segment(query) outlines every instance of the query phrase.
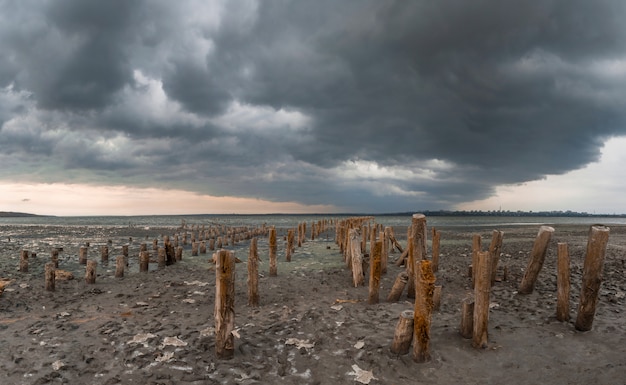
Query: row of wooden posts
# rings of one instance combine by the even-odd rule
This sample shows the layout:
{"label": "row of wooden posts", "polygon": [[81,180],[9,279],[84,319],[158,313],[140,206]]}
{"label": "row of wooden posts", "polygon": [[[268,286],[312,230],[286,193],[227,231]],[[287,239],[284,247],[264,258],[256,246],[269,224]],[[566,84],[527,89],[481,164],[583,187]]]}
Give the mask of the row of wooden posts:
{"label": "row of wooden posts", "polygon": [[[435,285],[436,279],[434,274],[438,269],[441,232],[433,228],[432,258],[427,261],[426,242],[426,217],[421,214],[414,214],[407,232],[407,248],[403,251],[400,245],[396,247],[403,253],[397,262],[398,266],[406,263],[406,270],[398,274],[387,299],[392,302],[397,301],[408,283],[407,298],[415,298],[414,309],[401,312],[390,351],[397,354],[407,354],[413,345],[413,360],[421,363],[430,359],[429,338],[432,310],[439,308],[442,286]],[[370,242],[368,303],[378,303],[380,275],[386,268],[386,254],[396,241],[391,228],[371,224],[372,217],[348,218],[337,224],[337,242],[345,258],[346,266],[352,270],[354,287],[364,285],[364,258],[368,233]],[[463,337],[472,339],[472,345],[477,348],[485,348],[488,344],[489,297],[492,285],[497,281],[496,273],[501,253],[504,233],[494,229],[492,240],[487,251],[482,251],[480,235],[473,235],[472,260],[469,271],[474,290],[473,297],[463,299],[460,332]],[[582,289],[575,326],[577,330],[586,331],[591,329],[596,307],[604,257],[608,240],[609,227],[591,226],[584,265]],[[528,264],[518,290],[518,294],[528,294],[533,291],[539,272],[542,268],[554,228],[547,226],[541,226],[532,249]],[[569,321],[570,263],[567,243],[558,243],[557,283],[557,301],[556,318],[561,321]],[[504,281],[509,270],[504,266]],[[375,240],[378,233],[380,241]]]}

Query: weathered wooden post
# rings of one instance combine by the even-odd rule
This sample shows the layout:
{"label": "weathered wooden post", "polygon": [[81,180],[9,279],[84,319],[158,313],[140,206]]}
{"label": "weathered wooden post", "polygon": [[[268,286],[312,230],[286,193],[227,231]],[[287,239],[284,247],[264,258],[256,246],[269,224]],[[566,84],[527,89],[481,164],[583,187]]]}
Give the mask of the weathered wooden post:
{"label": "weathered wooden post", "polygon": [[462,337],[466,339],[471,339],[473,336],[473,328],[474,306],[474,301],[473,297],[465,297],[462,302],[462,313],[460,326],[459,331]]}
{"label": "weathered wooden post", "polygon": [[357,229],[350,229],[350,251],[352,268],[353,282],[355,288],[364,284],[363,261],[361,250],[361,244],[358,240],[359,236]]}
{"label": "weathered wooden post", "polygon": [[81,246],[79,249],[79,264],[84,265],[86,265],[87,261],[88,248],[84,246]]}
{"label": "weathered wooden post", "polygon": [[402,271],[397,275],[391,290],[387,298],[387,302],[395,302],[399,300],[406,285],[409,279],[408,275],[406,271]]}
{"label": "weathered wooden post", "polygon": [[96,272],[97,262],[94,260],[88,260],[86,264],[86,269],[85,280],[87,284],[95,284],[96,278]]}
{"label": "weathered wooden post", "polygon": [[482,252],[482,244],[481,246],[482,239],[480,234],[473,234],[472,253],[471,277],[472,281],[472,288],[476,287],[475,286],[475,278],[477,269],[478,261],[478,252]]}
{"label": "weathered wooden post", "polygon": [[149,270],[149,253],[146,251],[141,251],[140,253],[139,260],[139,264],[140,272],[148,272]]}
{"label": "weathered wooden post", "polygon": [[442,285],[436,285],[434,286],[433,297],[433,310],[440,310],[442,291]]}
{"label": "weathered wooden post", "polygon": [[[415,282],[416,292],[415,296],[414,317],[413,360],[418,363],[429,361],[431,356],[429,347],[431,318],[433,307],[433,300],[435,277],[432,270],[432,265],[431,261],[420,259],[416,259],[415,264]],[[416,245],[418,249],[422,247],[421,243],[422,239],[418,237]]]}
{"label": "weathered wooden post", "polygon": [[115,277],[117,278],[121,278],[124,276],[124,272],[126,264],[126,258],[124,255],[120,255],[116,257],[116,264]]}
{"label": "weathered wooden post", "polygon": [[159,247],[157,253],[158,268],[161,269],[165,268],[167,266],[166,263],[166,252],[165,248],[161,247]]}
{"label": "weathered wooden post", "polygon": [[476,348],[486,348],[488,343],[488,329],[489,307],[489,297],[491,286],[491,253],[487,251],[478,253],[478,264],[476,267],[476,280],[474,292],[475,301],[474,304],[473,329],[473,346]]}
{"label": "weathered wooden post", "polygon": [[380,235],[383,241],[383,247],[381,255],[381,274],[386,274],[387,270],[388,261],[389,255],[389,250],[391,242],[390,237],[391,231],[391,227],[388,226],[384,228],[384,232]]}
{"label": "weathered wooden post", "polygon": [[580,300],[578,308],[578,313],[575,325],[576,330],[583,331],[587,331],[591,330],[596,308],[599,291],[603,278],[602,276],[604,260],[609,236],[609,228],[601,225],[595,225],[590,228],[585,259],[583,269],[583,273]]}
{"label": "weathered wooden post", "polygon": [[248,274],[247,285],[248,283],[248,305],[254,307],[259,306],[258,279],[258,257],[257,238],[252,238],[250,242],[249,252],[247,264]]}
{"label": "weathered wooden post", "polygon": [[55,266],[53,262],[50,262],[45,264],[45,290],[48,291],[55,291]]}
{"label": "weathered wooden post", "polygon": [[269,234],[269,276],[277,276],[277,241],[276,230],[274,226],[271,226]]}
{"label": "weathered wooden post", "polygon": [[413,214],[412,218],[411,231],[408,244],[410,245],[408,256],[407,271],[409,275],[409,282],[407,297],[410,298],[415,298],[415,292],[416,288],[415,284],[417,281],[415,276],[418,272],[413,271],[418,261],[426,258],[426,244],[427,240],[426,235],[426,219],[425,215],[417,213],[418,214]]}
{"label": "weathered wooden post", "polygon": [[129,245],[127,244],[123,245],[122,246],[122,254],[126,260],[128,259],[129,255]]}
{"label": "weathered wooden post", "polygon": [[183,256],[183,248],[182,246],[178,246],[176,249],[175,254],[175,260],[177,261],[181,261]]}
{"label": "weathered wooden post", "polygon": [[59,250],[55,248],[51,250],[51,261],[54,265],[55,269],[58,268]]}
{"label": "weathered wooden post", "polygon": [[413,339],[414,327],[414,312],[410,310],[406,310],[401,312],[400,316],[395,329],[393,341],[390,349],[392,353],[400,355],[408,354]]}
{"label": "weathered wooden post", "polygon": [[493,230],[492,240],[489,248],[491,264],[490,269],[490,287],[494,284],[496,280],[496,275],[500,254],[501,254],[504,232],[497,230]]}
{"label": "weathered wooden post", "polygon": [[198,256],[198,251],[199,243],[194,241],[193,243],[192,241],[192,250],[191,255],[194,256]]}
{"label": "weathered wooden post", "polygon": [[20,256],[19,272],[28,272],[29,268],[28,260],[29,252],[26,250],[22,250]]}
{"label": "weathered wooden post", "polygon": [[217,252],[216,265],[216,283],[214,316],[215,320],[215,346],[217,359],[231,359],[234,355],[234,337],[233,333],[235,322],[234,302],[235,292],[235,259],[234,252],[222,249]]}
{"label": "weathered wooden post", "polygon": [[209,250],[214,251],[215,249],[215,240],[214,238],[210,238],[209,243]]}
{"label": "weathered wooden post", "polygon": [[434,227],[432,230],[433,237],[432,242],[432,262],[433,272],[437,272],[438,271],[440,252],[440,243],[441,231],[437,230]]}
{"label": "weathered wooden post", "polygon": [[372,252],[370,256],[370,262],[369,287],[368,304],[375,304],[379,303],[379,291],[380,283],[381,267],[381,263],[382,241],[377,241]]}
{"label": "weathered wooden post", "polygon": [[570,290],[570,258],[567,243],[558,243],[557,248],[557,301],[556,318],[560,321],[569,321],[570,317],[569,313],[570,307],[569,308]]}
{"label": "weathered wooden post", "polygon": [[519,294],[528,294],[532,293],[536,281],[539,273],[542,267],[547,253],[548,247],[554,228],[547,226],[541,226],[537,236],[531,253],[529,262],[518,290]]}
{"label": "weathered wooden post", "polygon": [[293,247],[294,237],[294,230],[292,229],[288,229],[287,239],[287,243],[285,253],[285,258],[286,262],[291,262],[292,251]]}

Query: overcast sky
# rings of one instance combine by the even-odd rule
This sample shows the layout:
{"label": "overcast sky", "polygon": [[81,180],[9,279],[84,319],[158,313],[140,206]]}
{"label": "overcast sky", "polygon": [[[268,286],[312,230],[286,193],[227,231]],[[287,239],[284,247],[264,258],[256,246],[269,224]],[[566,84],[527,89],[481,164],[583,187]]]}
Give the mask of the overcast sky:
{"label": "overcast sky", "polygon": [[0,210],[62,215],[215,212],[390,212],[447,209],[569,210],[626,214],[624,161],[626,128],[626,6],[624,0],[499,1],[418,0],[414,1],[348,0],[289,1],[211,0],[186,1],[70,0],[42,1],[0,0]]}

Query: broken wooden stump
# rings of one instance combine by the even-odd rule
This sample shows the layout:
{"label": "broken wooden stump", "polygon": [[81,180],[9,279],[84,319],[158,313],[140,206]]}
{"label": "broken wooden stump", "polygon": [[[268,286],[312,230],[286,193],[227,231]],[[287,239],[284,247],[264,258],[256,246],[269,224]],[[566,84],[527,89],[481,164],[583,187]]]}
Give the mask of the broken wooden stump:
{"label": "broken wooden stump", "polygon": [[387,298],[387,302],[395,302],[399,300],[409,279],[408,275],[406,271],[402,271],[397,275],[393,285]]}
{"label": "broken wooden stump", "polygon": [[462,300],[461,319],[459,331],[462,337],[466,339],[472,339],[473,335],[473,329],[474,307],[474,301],[473,297],[468,297]]}
{"label": "broken wooden stump", "polygon": [[142,272],[148,272],[149,270],[149,255],[148,251],[142,251],[140,252],[139,261],[139,271]]}
{"label": "broken wooden stump", "polygon": [[55,291],[55,266],[53,262],[50,262],[45,264],[45,290],[48,291]]}
{"label": "broken wooden stump", "polygon": [[29,260],[28,262],[29,252],[26,250],[22,250],[20,256],[19,271],[22,272],[28,272],[29,268]]}
{"label": "broken wooden stump", "polygon": [[363,285],[364,285],[363,260],[361,249],[361,244],[358,240],[359,235],[357,229],[349,229],[350,245],[350,256],[354,288]]}
{"label": "broken wooden stump", "polygon": [[406,310],[401,312],[400,316],[395,329],[393,341],[390,350],[393,354],[401,355],[408,354],[413,339],[414,327],[414,312],[410,310]]}
{"label": "broken wooden stump", "polygon": [[368,304],[375,304],[379,303],[379,294],[381,271],[381,263],[382,241],[377,241],[374,246],[374,249],[370,257],[370,266],[368,300]]}
{"label": "broken wooden stump", "polygon": [[95,284],[96,278],[96,272],[97,262],[94,260],[88,260],[86,264],[86,267],[85,280],[87,284]]}
{"label": "broken wooden stump", "polygon": [[126,264],[126,259],[124,255],[120,255],[116,257],[116,264],[115,277],[117,278],[121,278],[124,276],[124,272]]}

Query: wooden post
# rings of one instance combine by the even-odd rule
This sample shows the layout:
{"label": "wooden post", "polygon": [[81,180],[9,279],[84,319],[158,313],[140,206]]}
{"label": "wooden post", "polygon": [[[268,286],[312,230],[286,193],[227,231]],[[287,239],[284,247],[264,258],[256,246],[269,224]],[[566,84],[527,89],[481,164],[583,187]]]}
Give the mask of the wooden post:
{"label": "wooden post", "polygon": [[387,298],[387,302],[395,302],[399,300],[404,289],[409,279],[408,275],[406,271],[401,271],[397,276],[390,292]]}
{"label": "wooden post", "polygon": [[407,266],[407,271],[409,275],[409,284],[407,296],[409,298],[415,298],[415,294],[416,288],[415,284],[417,281],[414,275],[418,272],[413,271],[418,261],[426,258],[426,219],[425,215],[417,213],[419,214],[413,214],[409,240],[409,256]]}
{"label": "wooden post", "polygon": [[216,355],[218,359],[231,359],[234,355],[234,337],[232,333],[234,329],[235,321],[234,303],[235,291],[235,286],[234,282],[235,274],[235,259],[234,252],[222,249],[217,252],[216,265],[216,283],[214,316],[215,320],[215,343]]}
{"label": "wooden post", "polygon": [[381,256],[381,274],[386,274],[387,270],[388,261],[390,244],[391,244],[390,236],[391,232],[391,227],[387,226],[381,234],[381,238],[383,242],[383,246]]}
{"label": "wooden post", "polygon": [[504,233],[503,231],[493,230],[492,240],[489,249],[491,262],[490,271],[490,287],[495,283],[496,277],[497,268],[501,252]]}
{"label": "wooden post", "polygon": [[79,250],[79,264],[84,265],[86,265],[87,261],[88,248],[84,246],[81,246]]}
{"label": "wooden post", "polygon": [[96,272],[97,262],[94,260],[88,260],[86,264],[86,269],[85,280],[87,284],[95,284],[96,278]]}
{"label": "wooden post", "polygon": [[109,252],[108,246],[101,246],[101,261],[104,263],[108,262]]}
{"label": "wooden post", "polygon": [[[433,300],[435,277],[432,270],[432,262],[424,259],[417,259],[415,262],[415,283],[416,289],[414,313],[414,321],[413,360],[418,363],[429,361],[431,357],[429,344],[430,338],[430,332],[431,318],[433,307]],[[418,249],[422,247],[421,243],[422,239],[418,237],[416,245]]]}
{"label": "wooden post", "polygon": [[140,253],[139,262],[140,272],[148,272],[149,270],[149,253],[146,251],[141,251]]}
{"label": "wooden post", "polygon": [[123,245],[122,248],[122,255],[127,259],[129,256],[129,245]]}
{"label": "wooden post", "polygon": [[161,247],[159,247],[157,253],[158,268],[161,269],[165,268],[166,266],[166,253],[165,248]]}
{"label": "wooden post", "polygon": [[472,267],[471,272],[472,284],[472,288],[476,287],[475,286],[475,278],[477,269],[476,268],[478,264],[478,252],[482,251],[481,241],[482,241],[480,234],[473,234],[472,253]]}
{"label": "wooden post", "polygon": [[603,279],[602,274],[604,261],[609,235],[609,228],[601,225],[595,225],[590,228],[585,259],[583,269],[583,273],[580,300],[578,308],[578,313],[575,325],[576,330],[583,331],[591,330],[601,283]]}
{"label": "wooden post", "polygon": [[408,354],[413,339],[414,327],[414,312],[410,310],[406,310],[401,312],[400,316],[395,329],[393,341],[390,349],[392,353],[399,355]]}
{"label": "wooden post", "polygon": [[558,243],[557,248],[557,301],[556,318],[560,321],[569,321],[570,317],[569,313],[570,285],[570,258],[567,243]]}
{"label": "wooden post", "polygon": [[59,249],[54,249],[52,250],[51,251],[51,261],[54,265],[55,269],[58,268],[58,267]]}
{"label": "wooden post", "polygon": [[207,252],[206,241],[200,241],[200,246],[199,253],[202,254],[206,254]]}
{"label": "wooden post", "polygon": [[209,241],[209,250],[214,251],[215,249],[215,239],[213,238],[212,237]]}
{"label": "wooden post", "polygon": [[292,229],[288,229],[287,242],[287,244],[285,252],[285,258],[286,262],[291,262],[292,251],[294,247],[294,230]]}
{"label": "wooden post", "polygon": [[379,289],[380,285],[381,265],[381,261],[382,241],[377,241],[375,244],[374,249],[370,257],[369,289],[368,302],[370,304],[375,304],[379,303]]}
{"label": "wooden post", "polygon": [[486,348],[488,343],[488,329],[489,307],[489,297],[491,285],[491,253],[487,251],[478,253],[478,264],[476,267],[476,282],[474,292],[475,299],[473,321],[473,346],[476,348]]}
{"label": "wooden post", "polygon": [[126,259],[124,255],[121,255],[116,257],[116,264],[115,277],[117,278],[121,278],[124,276],[124,272],[126,263]]}
{"label": "wooden post", "polygon": [[433,297],[433,310],[440,310],[442,291],[442,286],[440,285],[436,285],[434,286]]}
{"label": "wooden post", "polygon": [[473,328],[474,306],[474,300],[471,296],[462,300],[462,313],[460,327],[460,333],[463,338],[467,339],[471,339],[473,336]]}
{"label": "wooden post", "polygon": [[199,243],[195,241],[193,242],[192,243],[192,250],[191,255],[194,256],[198,256],[198,253]]}
{"label": "wooden post", "polygon": [[248,259],[247,264],[248,274],[248,278],[247,282],[248,286],[248,305],[254,307],[259,306],[258,279],[258,257],[257,238],[251,238]]}
{"label": "wooden post", "polygon": [[269,276],[277,276],[277,238],[275,226],[271,226],[269,233]]}
{"label": "wooden post", "polygon": [[357,229],[350,229],[350,251],[352,268],[353,282],[355,288],[364,284],[363,261],[361,250],[361,244],[358,240],[359,236]]}
{"label": "wooden post", "polygon": [[432,252],[432,258],[433,272],[437,272],[438,270],[439,261],[440,253],[440,243],[441,231],[437,230],[433,227]]}
{"label": "wooden post", "polygon": [[182,246],[178,246],[176,249],[175,256],[175,260],[177,261],[181,261],[183,256],[183,248]]}
{"label": "wooden post", "polygon": [[521,294],[528,294],[532,293],[536,281],[539,273],[542,267],[547,253],[548,247],[554,228],[547,226],[541,226],[537,236],[531,253],[529,262],[519,287],[518,292]]}
{"label": "wooden post", "polygon": [[50,262],[45,265],[45,290],[48,291],[55,291],[55,266],[53,262]]}
{"label": "wooden post", "polygon": [[28,272],[29,268],[28,260],[29,252],[26,250],[22,250],[20,256],[19,272]]}

